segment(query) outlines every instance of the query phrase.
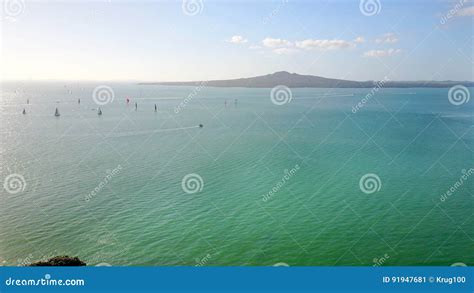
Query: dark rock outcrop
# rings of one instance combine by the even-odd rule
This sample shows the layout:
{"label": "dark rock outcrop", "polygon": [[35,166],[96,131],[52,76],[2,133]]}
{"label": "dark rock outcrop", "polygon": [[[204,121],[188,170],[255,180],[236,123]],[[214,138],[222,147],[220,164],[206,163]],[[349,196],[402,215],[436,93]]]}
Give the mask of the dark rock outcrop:
{"label": "dark rock outcrop", "polygon": [[32,263],[28,266],[86,266],[86,263],[82,261],[77,257],[61,256],[57,256],[45,261],[41,261],[33,263]]}

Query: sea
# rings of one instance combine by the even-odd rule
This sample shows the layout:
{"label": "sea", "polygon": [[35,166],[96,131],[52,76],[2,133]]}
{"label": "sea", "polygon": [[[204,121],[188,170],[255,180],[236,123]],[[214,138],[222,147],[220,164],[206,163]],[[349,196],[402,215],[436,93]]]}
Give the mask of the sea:
{"label": "sea", "polygon": [[474,101],[470,100],[474,88],[367,88],[363,89],[287,88],[215,88],[202,84],[194,86],[141,85],[134,82],[23,82],[2,82],[0,107],[0,266],[18,266],[60,255],[76,256],[91,266],[431,266],[474,265]]}

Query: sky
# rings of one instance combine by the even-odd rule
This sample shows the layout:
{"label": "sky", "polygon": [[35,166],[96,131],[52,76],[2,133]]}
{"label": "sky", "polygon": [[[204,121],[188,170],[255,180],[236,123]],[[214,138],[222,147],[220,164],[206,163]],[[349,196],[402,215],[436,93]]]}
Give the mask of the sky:
{"label": "sky", "polygon": [[166,1],[119,1],[113,0],[63,1],[2,0],[0,28],[0,79],[5,80],[142,81],[185,81],[249,77],[283,71],[354,80],[381,80],[386,77],[393,80],[474,80],[474,0],[345,0],[305,1],[287,0],[265,1],[210,1],[202,0]]}

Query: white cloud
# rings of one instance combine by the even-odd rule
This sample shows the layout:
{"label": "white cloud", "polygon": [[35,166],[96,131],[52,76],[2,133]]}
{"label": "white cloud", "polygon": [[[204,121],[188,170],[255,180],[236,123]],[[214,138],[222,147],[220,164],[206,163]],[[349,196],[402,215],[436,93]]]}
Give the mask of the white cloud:
{"label": "white cloud", "polygon": [[460,9],[456,14],[456,16],[474,16],[474,6],[470,6],[472,7],[468,7]]}
{"label": "white cloud", "polygon": [[235,35],[231,37],[228,41],[228,42],[236,44],[241,44],[246,43],[249,41],[243,37],[239,35]]}
{"label": "white cloud", "polygon": [[289,55],[297,52],[298,50],[290,48],[279,48],[275,49],[272,49],[273,53],[280,55]]}
{"label": "white cloud", "polygon": [[379,44],[382,43],[391,43],[389,44],[397,43],[399,40],[397,36],[393,33],[386,33],[381,37],[376,39],[375,42]]}
{"label": "white cloud", "polygon": [[266,47],[272,48],[285,47],[291,47],[292,45],[292,43],[290,41],[282,39],[266,38],[262,41],[262,44]]}
{"label": "white cloud", "polygon": [[344,40],[324,40],[309,39],[297,42],[296,41],[296,46],[299,48],[307,50],[314,49],[330,50],[335,49],[339,49],[350,48],[354,46],[352,43]]}
{"label": "white cloud", "polygon": [[365,39],[363,37],[359,36],[354,40],[354,43],[358,44],[366,42],[365,41]]}
{"label": "white cloud", "polygon": [[263,48],[261,46],[257,45],[253,45],[249,46],[249,49],[253,50],[257,50]]}
{"label": "white cloud", "polygon": [[371,50],[364,53],[364,56],[367,57],[388,57],[393,56],[402,52],[402,50],[400,49],[390,49],[386,50]]}
{"label": "white cloud", "polygon": [[[264,47],[271,48],[273,53],[281,55],[284,54],[291,54],[300,51],[300,49],[305,50],[312,50],[314,49],[325,50],[346,49],[355,47],[356,45],[365,41],[364,37],[357,37],[354,41],[338,40],[340,39],[327,40],[309,39],[298,41],[293,42],[285,39],[271,38],[265,38],[262,42]],[[261,47],[255,46],[250,46],[250,49],[256,49]]]}

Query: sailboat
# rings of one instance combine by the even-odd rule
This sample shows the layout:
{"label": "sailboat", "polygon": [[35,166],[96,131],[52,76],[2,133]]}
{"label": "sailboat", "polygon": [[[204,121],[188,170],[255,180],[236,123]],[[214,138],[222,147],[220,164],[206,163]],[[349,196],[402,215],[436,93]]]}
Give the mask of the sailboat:
{"label": "sailboat", "polygon": [[100,108],[98,108],[98,114],[99,116],[102,115],[102,112]]}
{"label": "sailboat", "polygon": [[27,114],[26,113],[26,109],[24,108],[22,112],[23,115]]}
{"label": "sailboat", "polygon": [[58,108],[56,108],[54,116],[59,117],[60,115]]}

